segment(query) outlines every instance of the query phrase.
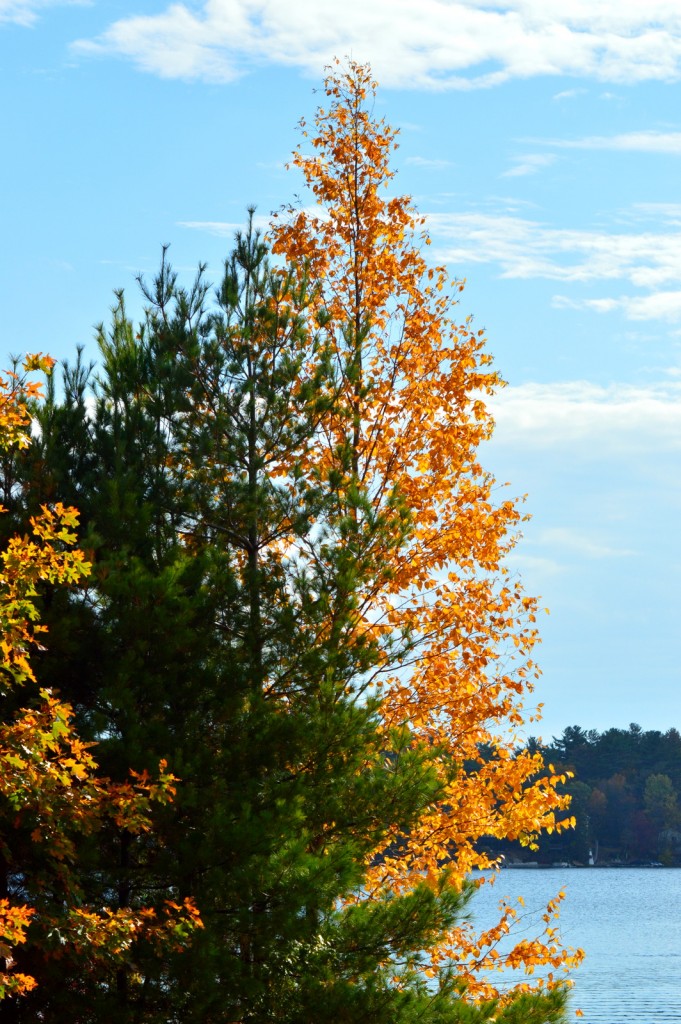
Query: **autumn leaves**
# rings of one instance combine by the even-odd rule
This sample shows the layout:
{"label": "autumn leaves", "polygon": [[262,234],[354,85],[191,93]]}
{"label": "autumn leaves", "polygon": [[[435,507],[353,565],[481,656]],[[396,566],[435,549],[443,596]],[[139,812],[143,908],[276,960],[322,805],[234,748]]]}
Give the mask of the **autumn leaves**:
{"label": "autumn leaves", "polygon": [[[452,318],[460,282],[451,282],[444,267],[431,267],[425,258],[428,236],[408,197],[394,195],[391,163],[397,133],[372,113],[376,86],[369,68],[352,63],[335,66],[326,82],[326,104],[318,111],[313,125],[301,124],[304,142],[293,158],[317,204],[313,211],[291,207],[276,218],[272,230],[274,250],[290,260],[307,262],[312,279],[320,283],[319,304],[329,313],[334,351],[345,382],[344,398],[352,414],[329,419],[325,435],[328,460],[347,443],[353,445],[355,479],[371,494],[375,511],[386,511],[397,493],[411,518],[408,540],[393,555],[390,579],[364,603],[367,629],[383,628],[409,637],[409,652],[396,664],[385,664],[381,710],[386,727],[408,722],[414,742],[435,746],[441,753],[442,797],[410,831],[407,847],[368,871],[375,891],[408,887],[420,876],[437,877],[446,862],[451,884],[460,884],[471,869],[491,866],[479,842],[486,836],[525,838],[528,843],[539,830],[567,827],[566,802],[556,791],[561,778],[542,772],[541,758],[514,750],[513,730],[523,723],[522,705],[538,673],[534,661],[536,603],[509,574],[503,558],[514,543],[521,516],[514,500],[497,500],[494,481],[478,462],[478,449],[493,427],[482,399],[503,383],[491,366],[482,332]],[[479,959],[475,938],[459,927],[432,950],[432,965],[453,963],[472,991],[479,991],[474,975],[495,963]],[[513,962],[530,966],[560,960],[553,943],[536,942],[515,950]]]}

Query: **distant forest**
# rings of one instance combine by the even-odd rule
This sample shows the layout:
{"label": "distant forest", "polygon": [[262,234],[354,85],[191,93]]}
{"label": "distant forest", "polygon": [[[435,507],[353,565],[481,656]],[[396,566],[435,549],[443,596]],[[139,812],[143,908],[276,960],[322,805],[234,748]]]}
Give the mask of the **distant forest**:
{"label": "distant forest", "polygon": [[572,771],[574,775],[563,788],[573,796],[569,814],[576,818],[576,826],[572,831],[542,835],[535,850],[510,842],[494,844],[495,852],[504,854],[508,861],[535,860],[542,864],[561,862],[596,865],[661,863],[665,865],[681,865],[681,735],[674,727],[665,732],[644,730],[632,723],[628,729],[611,728],[601,733],[574,725],[566,728],[561,737],[546,745],[531,739],[525,749],[541,751],[546,765],[552,765],[558,771]]}

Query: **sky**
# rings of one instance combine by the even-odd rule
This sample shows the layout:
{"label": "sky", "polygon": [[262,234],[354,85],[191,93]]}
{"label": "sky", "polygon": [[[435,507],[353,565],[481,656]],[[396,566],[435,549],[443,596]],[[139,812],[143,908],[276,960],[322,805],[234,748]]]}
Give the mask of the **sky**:
{"label": "sky", "polygon": [[296,123],[315,112],[326,67],[336,55],[370,63],[380,86],[375,112],[400,130],[395,189],[411,195],[432,236],[431,257],[467,281],[459,312],[486,330],[496,366],[508,383],[491,404],[498,427],[481,460],[507,488],[499,495],[527,495],[524,508],[531,517],[509,562],[551,614],[542,616],[541,679],[535,694],[545,717],[527,731],[548,740],[573,723],[589,728],[681,729],[680,587],[681,311],[681,6],[677,0],[305,0],[83,0],[0,0],[0,300],[3,366],[11,354],[40,350],[71,360],[78,344],[94,359],[93,327],[108,317],[114,289],[125,288],[130,313],[142,310],[134,275],[154,273],[164,243],[175,268],[188,279],[201,261],[214,281],[250,203],[264,219],[300,192],[300,180],[284,166],[298,139]]}

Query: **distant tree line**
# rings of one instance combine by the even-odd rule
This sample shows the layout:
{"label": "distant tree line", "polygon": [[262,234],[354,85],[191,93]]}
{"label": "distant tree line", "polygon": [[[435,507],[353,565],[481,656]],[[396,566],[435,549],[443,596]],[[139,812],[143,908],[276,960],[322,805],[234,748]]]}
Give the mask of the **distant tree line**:
{"label": "distant tree line", "polygon": [[546,745],[531,738],[524,751],[540,751],[546,765],[552,765],[557,772],[571,771],[574,775],[563,787],[573,797],[569,813],[576,819],[576,827],[571,831],[542,836],[532,851],[516,842],[499,843],[495,848],[509,858],[523,860],[535,859],[542,863],[566,861],[587,864],[592,860],[597,864],[661,862],[666,865],[681,864],[681,734],[673,727],[663,733],[656,730],[645,731],[633,722],[628,729],[612,728],[600,732],[575,725],[565,728],[561,736]]}

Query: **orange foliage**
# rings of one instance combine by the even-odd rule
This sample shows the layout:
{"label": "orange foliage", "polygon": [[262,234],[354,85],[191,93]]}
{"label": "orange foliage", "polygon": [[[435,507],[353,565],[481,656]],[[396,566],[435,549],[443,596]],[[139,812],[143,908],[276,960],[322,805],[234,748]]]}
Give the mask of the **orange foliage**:
{"label": "orange foliage", "polygon": [[[40,909],[40,935],[58,931],[61,946],[82,957],[85,965],[124,964],[133,941],[142,938],[166,949],[184,947],[191,931],[201,923],[190,901],[181,906],[169,902],[163,911],[83,907],[73,867],[77,860],[78,837],[109,823],[134,834],[150,829],[150,801],[172,800],[174,779],[162,761],[157,780],[133,772],[133,782],[119,786],[97,776],[97,764],[87,746],[73,733],[71,708],[42,688],[31,704],[0,725],[0,797],[16,829],[31,826],[31,840],[36,850],[42,849],[48,862],[51,882],[59,887],[63,900],[60,911]],[[34,600],[41,582],[73,584],[90,571],[81,551],[72,548],[78,519],[76,511],[57,504],[32,520],[32,537],[13,537],[0,557],[0,695],[11,688],[36,682],[28,657],[45,630],[38,623]],[[26,404],[40,392],[27,378],[28,371],[49,370],[53,360],[35,355],[24,362],[24,374],[10,373],[0,380],[0,449],[26,445],[30,420]],[[35,908],[3,898],[0,902],[0,998],[26,993],[35,987],[35,979],[14,969],[16,947],[30,940]],[[0,864],[12,865],[12,833],[0,838]],[[30,888],[28,867],[20,866]]]}
{"label": "orange foliage", "polygon": [[[498,499],[498,485],[479,463],[478,450],[494,427],[484,399],[504,384],[492,367],[483,332],[453,319],[453,308],[463,283],[449,280],[445,267],[431,267],[424,255],[429,239],[409,199],[390,192],[394,174],[388,164],[398,133],[371,114],[376,85],[368,68],[350,61],[345,70],[336,63],[325,83],[328,106],[317,111],[313,131],[302,121],[302,133],[313,151],[296,150],[292,159],[315,198],[317,209],[290,207],[274,219],[273,251],[305,263],[318,288],[318,323],[326,322],[342,383],[344,408],[335,403],[320,432],[322,470],[344,473],[339,453],[352,447],[352,471],[345,484],[368,493],[374,512],[388,517],[398,499],[412,522],[406,543],[391,556],[391,572],[382,574],[361,596],[357,628],[376,638],[404,635],[409,641],[398,665],[386,657],[380,691],[386,728],[407,722],[414,740],[441,751],[442,795],[409,834],[408,850],[369,869],[370,885],[402,891],[425,877],[441,880],[443,861],[448,860],[449,884],[460,885],[471,870],[495,866],[477,845],[484,836],[530,841],[540,831],[568,827],[567,799],[556,792],[561,776],[544,772],[540,754],[516,753],[516,731],[524,722],[523,704],[539,672],[534,662],[537,605],[504,564],[522,518],[515,501]],[[479,937],[463,925],[430,953],[429,976],[453,961],[476,999],[491,996],[495,989],[479,977],[504,962],[531,972],[538,963],[564,969],[578,962],[581,955],[561,950],[552,930],[534,942],[521,942],[502,959],[495,946],[508,927],[513,910],[505,907],[498,928]]]}

